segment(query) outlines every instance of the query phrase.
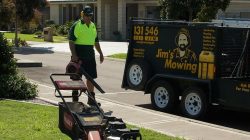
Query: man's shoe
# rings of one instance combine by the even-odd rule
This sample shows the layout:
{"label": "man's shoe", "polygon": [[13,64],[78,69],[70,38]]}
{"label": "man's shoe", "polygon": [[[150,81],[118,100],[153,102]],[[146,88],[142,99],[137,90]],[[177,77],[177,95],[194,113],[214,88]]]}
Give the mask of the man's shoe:
{"label": "man's shoe", "polygon": [[87,104],[92,106],[95,105],[95,102],[93,101],[94,100],[89,97],[88,98],[88,100]]}
{"label": "man's shoe", "polygon": [[98,101],[97,103],[100,108],[101,104],[100,101],[99,103]]}
{"label": "man's shoe", "polygon": [[88,100],[87,104],[91,106],[95,106],[96,104],[97,103],[99,107],[100,105],[101,107],[101,103],[97,102],[95,103],[96,102],[92,100],[94,99],[88,98]]}

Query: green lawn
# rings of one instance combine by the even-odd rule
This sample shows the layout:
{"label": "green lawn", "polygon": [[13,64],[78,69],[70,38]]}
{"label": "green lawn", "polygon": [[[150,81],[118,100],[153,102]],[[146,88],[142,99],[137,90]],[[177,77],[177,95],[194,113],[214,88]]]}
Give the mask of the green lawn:
{"label": "green lawn", "polygon": [[[22,40],[29,41],[44,42],[44,39],[42,38],[34,38],[38,35],[32,34],[18,34],[18,37]],[[67,37],[63,36],[53,36],[53,39],[55,43],[64,42],[68,41]],[[14,39],[15,37],[15,33],[4,33],[4,36],[8,39]]]}
{"label": "green lawn", "polygon": [[[140,128],[140,132],[142,135],[142,139],[145,140],[183,140],[185,139],[175,137],[171,137],[160,133],[155,132],[151,130],[143,128]],[[136,126],[134,126],[127,124],[126,126],[129,128],[136,128]]]}
{"label": "green lawn", "polygon": [[108,57],[120,59],[126,59],[127,55],[126,53],[116,53],[118,54],[114,54],[109,56]]}
{"label": "green lawn", "polygon": [[28,139],[47,140],[54,140],[65,139],[69,140],[69,138],[65,135],[61,133],[57,126],[58,124],[58,110],[56,107],[37,105],[32,104],[28,103],[23,103],[12,101],[1,100],[0,103],[0,139],[2,140],[17,139],[24,140]]}
{"label": "green lawn", "polygon": [[[57,140],[61,139],[62,140],[66,139],[69,140],[67,136],[61,133],[58,127],[58,108],[51,106],[37,105],[29,103],[25,103],[13,101],[5,100],[0,100],[0,140],[18,139],[27,140],[25,139],[48,140]],[[140,131],[144,140],[182,140],[178,138],[169,137],[165,135],[146,129],[140,128]],[[133,127],[129,125],[128,127]]]}

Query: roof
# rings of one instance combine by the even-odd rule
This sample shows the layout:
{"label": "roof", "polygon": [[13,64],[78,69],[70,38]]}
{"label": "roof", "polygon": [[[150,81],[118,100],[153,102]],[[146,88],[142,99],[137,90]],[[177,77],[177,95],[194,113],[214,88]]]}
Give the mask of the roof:
{"label": "roof", "polygon": [[77,2],[82,2],[89,1],[93,2],[97,0],[47,0],[50,2],[72,2],[70,1]]}
{"label": "roof", "polygon": [[48,2],[53,3],[83,3],[81,2],[87,3],[85,2],[92,3],[98,1],[96,0],[48,0]]}

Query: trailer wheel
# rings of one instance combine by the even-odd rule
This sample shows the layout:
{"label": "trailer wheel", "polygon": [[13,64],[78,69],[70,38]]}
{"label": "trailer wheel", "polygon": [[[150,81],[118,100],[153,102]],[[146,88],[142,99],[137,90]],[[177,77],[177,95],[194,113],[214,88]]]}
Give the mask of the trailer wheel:
{"label": "trailer wheel", "polygon": [[171,85],[168,82],[164,81],[157,81],[153,86],[151,90],[151,102],[154,108],[158,109],[156,110],[167,111],[172,111],[174,106],[175,106],[175,103],[177,103],[177,99],[173,89]]}
{"label": "trailer wheel", "polygon": [[203,91],[199,88],[188,88],[190,89],[185,90],[182,97],[181,103],[181,107],[183,114],[189,117],[190,118],[196,119],[202,117],[206,113],[207,107],[207,99]]}
{"label": "trailer wheel", "polygon": [[131,89],[139,90],[143,89],[145,84],[148,79],[150,73],[148,67],[149,69],[148,63],[145,62],[145,61],[137,59],[136,59],[134,60],[133,60],[129,63],[128,68],[126,74],[127,84],[128,82],[129,87],[133,88]]}

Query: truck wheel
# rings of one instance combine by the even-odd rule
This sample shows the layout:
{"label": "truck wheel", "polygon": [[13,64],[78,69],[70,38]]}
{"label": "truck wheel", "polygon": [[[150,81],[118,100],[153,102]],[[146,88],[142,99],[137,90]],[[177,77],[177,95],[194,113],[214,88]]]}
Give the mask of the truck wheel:
{"label": "truck wheel", "polygon": [[145,61],[136,59],[134,60],[132,60],[128,66],[128,68],[126,74],[127,84],[128,82],[129,87],[133,88],[131,89],[139,90],[143,89],[145,84],[148,79],[149,75],[149,69],[148,65]]}
{"label": "truck wheel", "polygon": [[207,107],[207,100],[205,95],[203,91],[199,88],[190,88],[186,90],[185,90],[182,97],[181,103],[181,107],[183,114],[189,117],[190,118],[196,119],[202,117],[206,113]]}
{"label": "truck wheel", "polygon": [[165,81],[157,81],[153,86],[151,92],[151,102],[154,108],[158,109],[156,110],[167,111],[172,111],[175,104],[176,102],[177,104],[177,99],[173,89],[172,86]]}

